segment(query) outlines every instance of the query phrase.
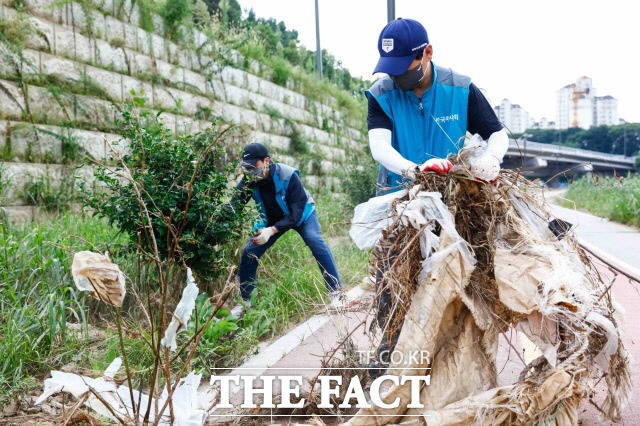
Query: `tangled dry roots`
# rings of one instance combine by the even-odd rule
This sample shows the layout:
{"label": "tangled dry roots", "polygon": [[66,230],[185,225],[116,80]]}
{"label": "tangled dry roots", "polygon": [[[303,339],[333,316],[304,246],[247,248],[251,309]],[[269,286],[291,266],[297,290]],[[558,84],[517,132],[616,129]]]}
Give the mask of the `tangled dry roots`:
{"label": "tangled dry roots", "polygon": [[[381,235],[373,262],[378,276],[375,308],[379,325],[388,341],[398,340],[396,350],[427,349],[432,353],[431,367],[432,381],[422,394],[428,408],[419,412],[429,416],[429,424],[529,424],[543,421],[552,424],[578,424],[578,405],[588,396],[597,380],[606,377],[608,396],[601,409],[603,417],[615,421],[619,420],[630,395],[629,357],[620,338],[617,314],[608,288],[571,232],[554,232],[548,224],[553,218],[542,201],[540,189],[515,172],[503,171],[495,184],[478,182],[459,174],[443,176],[423,173],[417,177],[412,191],[393,202],[394,221]],[[457,233],[469,246],[476,261],[470,268],[459,267],[461,257],[453,254],[442,261],[442,267],[430,273],[430,282],[419,279],[425,258],[419,236],[426,231],[440,236],[441,248],[445,239],[441,224],[432,219],[432,226],[419,229],[401,220],[402,208],[420,191],[440,193],[444,203],[453,216]],[[529,337],[543,354],[524,367],[517,383],[497,388],[496,356],[498,335],[511,327],[516,328]],[[401,407],[393,412],[376,409],[361,410],[360,414],[401,415],[417,411]],[[407,390],[399,386],[389,390],[389,401],[400,395],[403,402]],[[366,424],[367,418],[355,416],[350,424]],[[392,423],[398,418],[388,416],[379,424]],[[459,366],[465,359],[473,365]],[[404,366],[390,365],[398,371]],[[476,345],[470,351],[465,345]],[[480,373],[467,373],[474,368]]]}

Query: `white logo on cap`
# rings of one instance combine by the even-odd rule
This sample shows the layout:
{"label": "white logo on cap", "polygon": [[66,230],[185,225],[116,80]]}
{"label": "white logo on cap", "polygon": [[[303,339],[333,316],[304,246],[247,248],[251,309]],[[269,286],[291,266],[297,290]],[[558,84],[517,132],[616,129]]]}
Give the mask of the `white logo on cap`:
{"label": "white logo on cap", "polygon": [[382,39],[382,50],[387,53],[388,53],[393,50],[394,46],[394,39],[390,38],[388,39],[384,38],[386,39]]}

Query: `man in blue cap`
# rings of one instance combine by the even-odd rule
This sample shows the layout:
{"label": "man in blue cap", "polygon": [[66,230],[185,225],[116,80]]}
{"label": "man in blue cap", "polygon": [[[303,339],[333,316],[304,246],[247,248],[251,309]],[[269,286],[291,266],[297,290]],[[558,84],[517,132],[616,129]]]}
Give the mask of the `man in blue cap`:
{"label": "man in blue cap", "polygon": [[316,213],[314,199],[304,187],[299,175],[299,171],[287,165],[273,162],[266,147],[258,143],[252,143],[245,146],[241,163],[245,175],[236,187],[237,191],[230,205],[234,207],[245,204],[253,197],[260,214],[260,221],[254,225],[255,234],[249,240],[243,249],[239,268],[240,290],[243,302],[232,309],[231,314],[236,317],[241,316],[250,302],[250,296],[254,289],[259,259],[284,233],[291,229],[295,230],[302,238],[311,251],[317,262],[327,287],[335,301],[341,297],[341,284],[334,258],[329,247],[323,239]]}
{"label": "man in blue cap", "polygon": [[[497,177],[502,159],[508,147],[508,136],[482,92],[471,82],[470,78],[457,73],[448,68],[437,66],[432,62],[433,48],[429,41],[426,29],[418,21],[400,18],[387,24],[379,35],[378,44],[380,57],[374,72],[388,74],[376,81],[366,93],[368,100],[368,115],[369,143],[373,158],[380,164],[377,186],[378,195],[400,189],[402,183],[414,179],[416,171],[433,171],[445,175],[453,166],[447,157],[458,152],[463,145],[464,138],[467,132],[480,135],[488,144],[483,160],[483,172],[475,175],[474,166],[470,167],[472,175],[489,181]],[[389,331],[386,327],[387,318],[391,308],[392,298],[386,284],[384,271],[388,270],[398,253],[391,253],[378,247],[375,252],[377,268],[376,283],[378,290],[378,304],[377,323],[383,330],[383,336],[377,351],[377,359],[371,364],[370,375],[376,377],[384,373],[384,369],[389,363],[388,355],[393,351],[400,329]],[[493,174],[487,179],[486,170],[491,170]]]}
{"label": "man in blue cap", "polygon": [[488,144],[489,163],[496,163],[493,168],[497,171],[508,146],[508,135],[482,93],[468,78],[447,68],[437,66],[432,62],[433,48],[429,41],[426,29],[416,20],[399,18],[387,24],[381,32],[378,40],[379,60],[374,72],[388,74],[377,80],[367,92],[369,141],[373,158],[381,164],[377,182],[379,194],[398,189],[403,180],[414,178],[416,170],[424,171],[431,170],[445,175],[452,167],[447,155],[457,153],[462,146],[465,133],[479,134]]}

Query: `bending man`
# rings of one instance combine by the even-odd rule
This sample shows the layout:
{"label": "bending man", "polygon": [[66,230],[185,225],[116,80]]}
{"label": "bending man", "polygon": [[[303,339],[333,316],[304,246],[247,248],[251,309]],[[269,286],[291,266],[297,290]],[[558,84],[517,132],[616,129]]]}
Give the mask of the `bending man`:
{"label": "bending man", "polygon": [[338,297],[342,287],[334,258],[329,247],[323,239],[315,208],[314,200],[304,187],[297,170],[287,165],[273,162],[265,146],[258,143],[251,143],[244,148],[242,166],[246,174],[237,186],[237,193],[231,204],[246,203],[252,197],[256,203],[260,214],[260,222],[254,225],[255,235],[249,239],[243,250],[239,268],[240,290],[243,302],[232,309],[232,315],[239,317],[250,303],[250,296],[255,287],[255,281],[259,259],[284,233],[291,229],[298,232],[315,257],[327,287],[334,297]]}

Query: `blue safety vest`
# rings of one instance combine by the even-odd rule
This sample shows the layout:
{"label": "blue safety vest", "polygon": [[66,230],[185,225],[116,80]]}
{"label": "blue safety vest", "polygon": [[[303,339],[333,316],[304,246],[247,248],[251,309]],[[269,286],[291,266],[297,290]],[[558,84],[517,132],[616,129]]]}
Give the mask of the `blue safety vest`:
{"label": "blue safety vest", "polygon": [[[290,211],[285,199],[291,176],[295,173],[299,176],[300,174],[298,170],[285,164],[275,163],[272,176],[275,188],[275,198],[284,215],[289,215]],[[253,231],[266,227],[268,223],[265,206],[258,188],[252,189],[252,196],[258,208],[260,215],[260,219],[253,227]],[[315,206],[313,198],[305,188],[304,190],[307,196],[307,201],[301,217],[295,226],[299,226],[307,220],[315,210]]]}
{"label": "blue safety vest", "polygon": [[[467,129],[467,115],[470,78],[456,73],[450,69],[436,66],[432,63],[433,77],[433,85],[419,99],[413,91],[405,91],[396,87],[392,79],[387,76],[376,81],[365,93],[368,97],[373,97],[393,123],[392,138],[392,146],[405,158],[419,165],[430,158],[445,158],[451,154],[457,153],[462,146]],[[378,177],[378,188],[392,188],[391,190],[379,191],[378,194],[394,191],[402,182],[402,177],[380,166]]]}

